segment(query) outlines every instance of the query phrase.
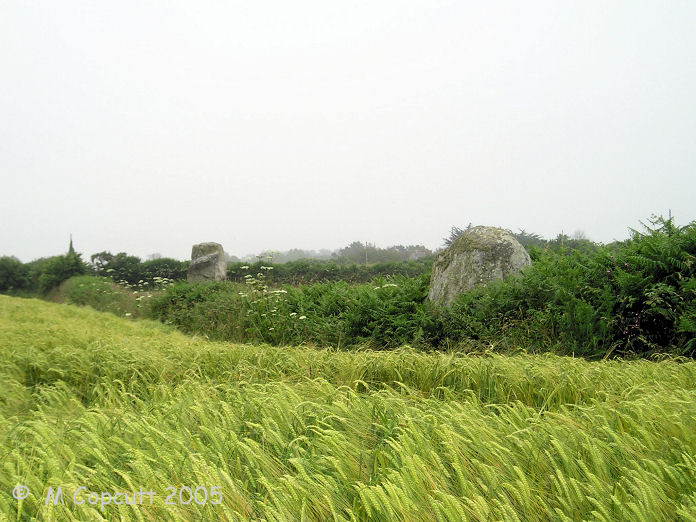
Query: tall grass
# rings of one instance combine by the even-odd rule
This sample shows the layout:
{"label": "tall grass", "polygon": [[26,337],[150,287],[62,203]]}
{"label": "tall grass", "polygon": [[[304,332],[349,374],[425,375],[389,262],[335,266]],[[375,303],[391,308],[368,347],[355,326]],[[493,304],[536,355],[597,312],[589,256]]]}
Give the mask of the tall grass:
{"label": "tall grass", "polygon": [[[0,296],[0,456],[0,519],[13,520],[564,520],[696,520],[696,363],[678,359],[594,362],[550,355],[489,356],[471,357],[445,353],[427,354],[405,348],[389,352],[324,350],[227,344],[184,335],[153,321],[129,321],[87,309]],[[79,485],[100,493],[152,488],[157,494],[152,505],[74,505],[69,497]],[[221,486],[222,504],[163,505],[166,486]],[[65,506],[44,504],[48,488],[61,485],[67,496]],[[10,493],[16,484],[28,485],[32,493],[20,503]]]}

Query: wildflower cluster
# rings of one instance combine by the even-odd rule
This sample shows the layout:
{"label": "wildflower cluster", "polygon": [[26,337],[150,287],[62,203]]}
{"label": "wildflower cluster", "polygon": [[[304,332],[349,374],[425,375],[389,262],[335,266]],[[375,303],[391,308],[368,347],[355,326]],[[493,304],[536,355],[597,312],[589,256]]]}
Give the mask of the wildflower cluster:
{"label": "wildflower cluster", "polygon": [[[255,328],[264,330],[262,336],[270,342],[278,342],[286,337],[290,330],[294,329],[291,323],[295,321],[306,321],[306,316],[294,311],[290,313],[290,306],[287,300],[287,290],[283,289],[271,288],[266,275],[275,267],[261,265],[255,274],[248,273],[244,275],[244,280],[247,290],[238,292],[239,296],[245,301],[246,307],[245,316]],[[239,267],[243,270],[250,270],[249,264]],[[266,257],[271,260],[271,255]]]}
{"label": "wildflower cluster", "polygon": [[[174,284],[174,280],[169,278],[156,276],[150,281],[140,279],[137,283],[132,284],[123,279],[115,282],[121,287],[130,291],[135,298],[136,306],[137,309],[142,309],[146,303],[144,302],[154,296],[152,292],[164,289],[173,284]],[[131,312],[126,312],[123,316],[130,317],[134,314]]]}

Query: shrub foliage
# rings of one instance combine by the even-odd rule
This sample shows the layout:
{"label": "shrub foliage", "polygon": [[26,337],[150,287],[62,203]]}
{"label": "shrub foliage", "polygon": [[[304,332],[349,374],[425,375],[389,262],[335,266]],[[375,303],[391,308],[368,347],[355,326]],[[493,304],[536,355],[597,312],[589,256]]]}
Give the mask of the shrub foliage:
{"label": "shrub foliage", "polygon": [[275,268],[258,265],[235,268],[238,278],[247,284],[220,283],[204,285],[178,284],[153,300],[152,316],[192,332],[199,332],[218,339],[279,344],[312,344],[340,346],[370,345],[385,348],[407,344],[429,348],[470,347],[556,352],[593,357],[664,352],[693,355],[696,348],[696,278],[696,223],[679,228],[671,220],[655,217],[642,232],[634,231],[631,239],[623,243],[589,249],[573,249],[561,247],[531,248],[533,263],[518,277],[475,289],[461,296],[450,309],[435,309],[426,299],[430,275],[377,277],[369,284],[351,285],[343,281],[309,285],[270,287]]}

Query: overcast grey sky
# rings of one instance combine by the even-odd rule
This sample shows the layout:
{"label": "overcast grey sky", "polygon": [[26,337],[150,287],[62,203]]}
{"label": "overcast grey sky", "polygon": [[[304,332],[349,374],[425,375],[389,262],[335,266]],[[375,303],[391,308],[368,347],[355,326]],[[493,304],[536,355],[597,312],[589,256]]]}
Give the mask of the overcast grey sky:
{"label": "overcast grey sky", "polygon": [[651,214],[673,212],[681,225],[696,220],[696,1],[549,2],[342,1],[288,2],[0,1],[0,255],[15,255],[23,261],[66,252],[69,233],[84,256],[103,250],[188,258],[192,243],[217,240],[233,255],[269,250],[339,248],[356,239],[383,245],[420,243],[437,248],[452,225],[486,224],[551,236],[580,229],[597,242],[623,238]]}

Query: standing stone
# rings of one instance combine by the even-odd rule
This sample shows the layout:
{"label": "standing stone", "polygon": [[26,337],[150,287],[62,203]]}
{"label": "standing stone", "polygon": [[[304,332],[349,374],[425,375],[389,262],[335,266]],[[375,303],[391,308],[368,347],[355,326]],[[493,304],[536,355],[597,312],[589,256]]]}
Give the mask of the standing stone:
{"label": "standing stone", "polygon": [[434,261],[428,297],[432,302],[449,308],[458,295],[466,292],[477,285],[485,285],[490,281],[503,279],[519,272],[522,268],[531,264],[531,260],[525,249],[514,237],[511,233],[501,228],[481,226],[469,228],[446,249],[439,253]]}
{"label": "standing stone", "polygon": [[226,280],[226,260],[222,245],[218,243],[209,242],[192,245],[191,262],[188,269],[187,277],[187,281],[191,283],[195,282],[216,281]]}

